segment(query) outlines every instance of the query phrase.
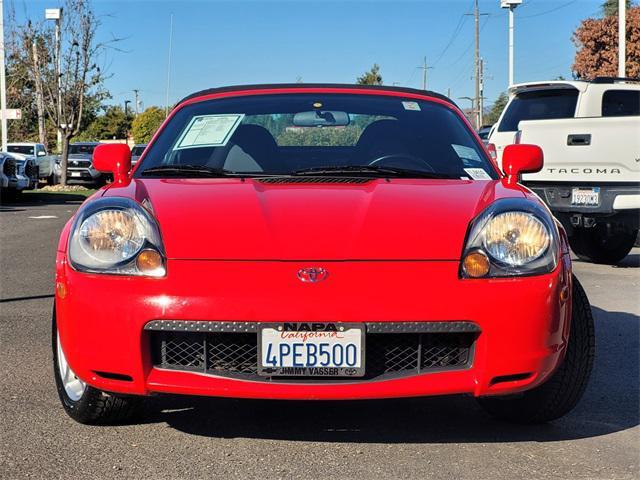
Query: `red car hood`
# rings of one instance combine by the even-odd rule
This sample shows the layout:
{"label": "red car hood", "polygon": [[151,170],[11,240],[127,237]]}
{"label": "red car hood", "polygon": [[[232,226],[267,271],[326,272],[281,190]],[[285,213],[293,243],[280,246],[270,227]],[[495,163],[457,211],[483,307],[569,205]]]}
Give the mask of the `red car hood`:
{"label": "red car hood", "polygon": [[259,260],[459,260],[469,222],[488,205],[498,198],[524,195],[519,187],[509,187],[499,181],[378,179],[362,184],[296,184],[274,185],[251,180],[229,179],[136,179],[127,185],[109,188],[104,195],[129,196],[142,203],[149,203],[159,223],[168,258],[180,259]]}

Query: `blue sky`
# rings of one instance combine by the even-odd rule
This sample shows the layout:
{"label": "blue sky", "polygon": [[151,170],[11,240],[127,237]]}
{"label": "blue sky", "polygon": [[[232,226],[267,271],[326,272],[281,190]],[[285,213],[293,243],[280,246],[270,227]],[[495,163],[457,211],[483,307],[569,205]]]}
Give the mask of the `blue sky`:
{"label": "blue sky", "polygon": [[[139,89],[144,106],[164,105],[167,76],[169,18],[172,13],[174,18],[170,103],[203,88],[234,84],[284,82],[352,82],[375,62],[380,64],[384,83],[420,88],[422,79],[419,67],[424,56],[434,68],[429,71],[429,89],[445,93],[451,88],[451,96],[465,108],[469,103],[457,97],[473,96],[473,17],[463,15],[472,12],[473,0],[359,1],[287,1],[206,1],[158,1],[94,0],[95,10],[102,18],[101,37],[108,38],[112,35],[124,39],[117,44],[120,51],[110,50],[102,60],[110,76],[106,84],[113,96],[112,104],[134,99],[132,89]],[[583,18],[599,15],[601,0],[526,0],[516,11],[515,78],[516,82],[549,79],[562,75],[569,79],[575,48],[571,41],[572,33]],[[499,0],[480,0],[480,11],[490,14],[481,18],[481,55],[485,60],[485,94],[489,104],[507,85],[507,13],[499,8]],[[56,7],[61,0],[13,0],[18,21],[28,16],[39,20],[44,14],[44,7]]]}

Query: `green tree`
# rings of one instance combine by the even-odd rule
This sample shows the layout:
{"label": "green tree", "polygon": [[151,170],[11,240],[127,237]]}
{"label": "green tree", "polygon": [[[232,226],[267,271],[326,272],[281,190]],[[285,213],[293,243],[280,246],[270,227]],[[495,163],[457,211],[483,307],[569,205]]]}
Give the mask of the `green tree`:
{"label": "green tree", "polygon": [[484,123],[487,125],[491,125],[498,121],[498,120],[508,101],[508,96],[506,92],[501,92],[495,101],[488,114],[484,115]]}
{"label": "green tree", "polygon": [[92,122],[78,135],[78,139],[89,141],[96,141],[110,139],[126,139],[131,126],[132,120],[130,116],[126,115],[122,107],[118,106],[108,106],[105,110],[104,114],[94,118]]}
{"label": "green tree", "polygon": [[165,119],[164,110],[158,107],[152,106],[141,113],[133,120],[131,130],[135,143],[145,143],[149,142],[153,135]]}
{"label": "green tree", "polygon": [[362,76],[358,77],[356,83],[360,85],[382,85],[383,81],[382,77],[380,73],[380,68],[378,64],[374,64],[371,69],[363,74]]}

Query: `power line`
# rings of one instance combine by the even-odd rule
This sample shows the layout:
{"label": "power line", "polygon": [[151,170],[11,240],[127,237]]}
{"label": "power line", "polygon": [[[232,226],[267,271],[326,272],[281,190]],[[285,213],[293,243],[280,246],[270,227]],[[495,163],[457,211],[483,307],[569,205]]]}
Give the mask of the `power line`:
{"label": "power line", "polygon": [[432,66],[436,66],[454,42],[457,37],[461,31],[467,16],[472,11],[473,7],[473,0],[466,14],[462,14],[459,19],[457,24],[449,41],[444,48],[437,57]]}
{"label": "power line", "polygon": [[572,4],[577,2],[577,0],[572,0],[552,9],[542,12],[535,14],[524,16],[519,16],[519,19],[522,19],[533,18],[545,15],[556,11],[566,7]]}

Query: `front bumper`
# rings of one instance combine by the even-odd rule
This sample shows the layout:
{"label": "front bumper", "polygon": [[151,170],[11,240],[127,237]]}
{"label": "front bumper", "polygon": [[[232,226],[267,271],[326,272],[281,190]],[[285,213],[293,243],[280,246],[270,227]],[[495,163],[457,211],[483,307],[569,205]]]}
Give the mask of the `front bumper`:
{"label": "front bumper", "polygon": [[[91,166],[89,167],[81,167],[71,166],[72,162],[70,162],[70,166],[67,167],[67,183],[92,184],[98,182],[102,177],[102,173]],[[58,163],[54,170],[56,176],[60,178],[62,169]],[[88,160],[82,163],[89,163]]]}
{"label": "front bumper", "polygon": [[[56,310],[61,341],[70,365],[80,378],[99,389],[121,393],[145,395],[159,392],[230,397],[296,399],[347,399],[404,397],[464,393],[477,396],[511,393],[532,388],[545,380],[561,360],[568,336],[571,299],[561,300],[561,292],[570,288],[570,262],[567,255],[553,273],[539,276],[485,280],[459,280],[457,262],[321,262],[332,274],[322,283],[304,284],[295,277],[301,267],[313,266],[318,262],[258,262],[169,260],[167,278],[154,279],[85,274],[74,271],[66,264],[65,254],[59,252],[57,262]],[[476,325],[479,331],[470,364],[462,368],[378,380],[314,381],[273,381],[219,376],[198,372],[167,370],[154,364],[149,330],[144,328],[159,320],[234,322],[342,322],[376,324],[391,322],[437,322],[441,324],[460,322]]]}

